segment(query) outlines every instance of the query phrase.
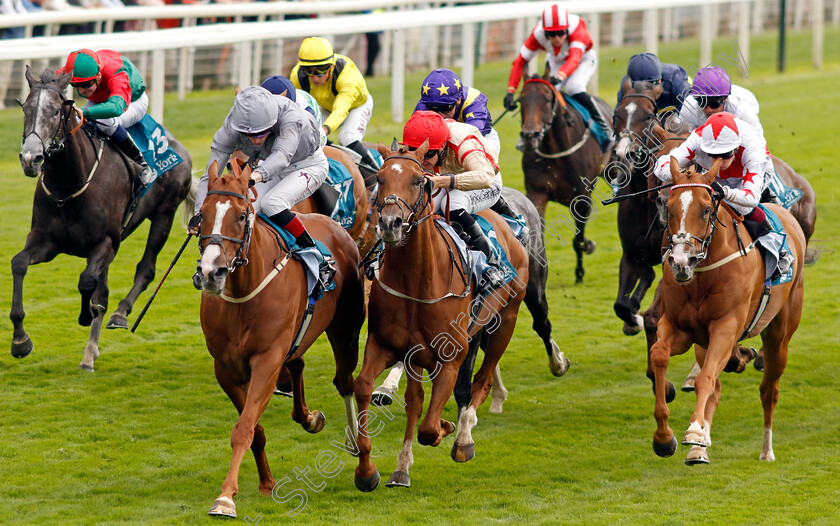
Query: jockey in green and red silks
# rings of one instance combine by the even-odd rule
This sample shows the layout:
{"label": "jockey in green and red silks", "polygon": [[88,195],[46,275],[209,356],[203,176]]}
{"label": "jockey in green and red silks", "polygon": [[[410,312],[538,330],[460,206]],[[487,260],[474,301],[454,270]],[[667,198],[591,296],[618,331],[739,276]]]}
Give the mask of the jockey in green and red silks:
{"label": "jockey in green and red silks", "polygon": [[141,120],[147,113],[149,102],[144,81],[138,70],[129,59],[116,51],[82,49],[70,53],[64,67],[59,70],[58,74],[71,74],[70,84],[74,87],[79,95],[88,100],[81,109],[85,118],[95,120],[98,129],[111,138],[112,142],[143,169],[140,180],[147,185],[154,175],[126,129]]}

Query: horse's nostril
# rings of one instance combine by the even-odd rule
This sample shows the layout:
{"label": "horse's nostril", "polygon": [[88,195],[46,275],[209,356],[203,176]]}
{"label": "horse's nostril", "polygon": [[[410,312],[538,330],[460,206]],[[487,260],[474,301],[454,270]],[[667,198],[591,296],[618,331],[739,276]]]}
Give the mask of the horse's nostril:
{"label": "horse's nostril", "polygon": [[226,267],[222,267],[218,269],[217,269],[215,273],[215,278],[220,279],[225,277],[228,273],[228,269]]}
{"label": "horse's nostril", "polygon": [[392,223],[392,227],[393,229],[397,229],[401,228],[403,222],[401,218],[399,217],[394,218],[394,219]]}
{"label": "horse's nostril", "polygon": [[688,260],[689,265],[692,266],[692,267],[696,265],[698,261],[698,258],[695,256],[690,256]]}

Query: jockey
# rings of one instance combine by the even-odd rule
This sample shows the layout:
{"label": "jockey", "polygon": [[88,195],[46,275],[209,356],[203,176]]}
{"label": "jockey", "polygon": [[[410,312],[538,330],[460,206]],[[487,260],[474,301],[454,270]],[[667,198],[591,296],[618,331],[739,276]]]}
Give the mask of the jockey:
{"label": "jockey", "polygon": [[755,96],[748,90],[736,85],[732,85],[730,77],[723,68],[716,66],[709,66],[698,71],[694,78],[693,86],[685,100],[679,115],[680,120],[686,123],[692,129],[702,126],[710,116],[724,111],[732,114],[739,119],[748,123],[759,135],[763,137],[763,129],[758,117],[759,105]]}
{"label": "jockey", "polygon": [[[315,117],[316,121],[320,123],[322,120],[320,107],[315,99],[307,92],[300,89],[296,89],[289,79],[281,75],[276,75],[266,78],[260,86],[275,95],[284,96],[295,102],[302,108],[310,113]],[[327,138],[326,133],[323,127],[319,127],[322,148],[326,144]]]}
{"label": "jockey", "polygon": [[[207,169],[215,162],[221,167],[226,165],[230,155],[236,150],[262,160],[251,174],[259,197],[254,203],[255,213],[265,213],[271,222],[284,229],[295,238],[296,245],[301,249],[315,247],[315,242],[301,221],[290,209],[297,203],[310,196],[327,179],[328,163],[319,140],[318,124],[312,115],[287,98],[274,96],[260,86],[250,86],[243,89],[236,95],[233,106],[213,139]],[[329,262],[320,258],[320,285],[326,289],[336,272]],[[195,205],[195,214],[199,212],[207,193],[208,175],[206,170],[200,180]],[[200,216],[190,221],[189,233],[197,234]]]}
{"label": "jockey", "polygon": [[540,21],[532,30],[513,63],[508,84],[508,92],[504,100],[504,107],[509,110],[515,109],[514,94],[519,84],[524,67],[541,49],[546,52],[548,68],[551,74],[551,81],[558,89],[562,85],[565,92],[586,108],[595,121],[602,127],[608,139],[602,150],[607,151],[611,149],[614,142],[613,130],[586,91],[586,86],[596,69],[598,62],[597,52],[593,48],[592,39],[583,19],[576,15],[571,15],[564,9],[555,4],[546,9],[543,13]]}
{"label": "jockey", "polygon": [[654,53],[641,53],[632,56],[628,62],[627,73],[622,80],[617,96],[617,102],[621,102],[624,96],[624,84],[628,79],[635,86],[637,82],[648,83],[643,89],[650,89],[658,85],[662,85],[662,92],[656,101],[657,112],[662,112],[673,107],[678,113],[683,106],[683,100],[692,88],[687,73],[680,65],[666,63],[662,64]]}
{"label": "jockey", "polygon": [[[494,157],[498,165],[500,150],[500,137],[492,125],[492,118],[487,107],[487,97],[475,88],[463,86],[458,75],[448,69],[436,69],[425,78],[421,87],[421,97],[416,106],[414,112],[428,110],[438,113],[445,119],[453,119],[458,122],[469,124],[479,129],[486,147],[494,150]],[[491,208],[495,212],[513,218],[519,216],[509,206],[502,195]],[[527,230],[523,229],[520,238],[527,234]]]}
{"label": "jockey", "polygon": [[373,101],[363,77],[352,60],[345,56],[335,54],[332,46],[327,39],[316,37],[308,37],[301,43],[298,56],[299,61],[292,69],[290,77],[295,87],[311,94],[322,108],[321,124],[326,135],[341,127],[338,138],[339,143],[360,155],[364,163],[375,169],[378,165],[368,150],[362,143],[366,129],[372,115]]}
{"label": "jockey", "polygon": [[86,119],[95,120],[97,128],[110,138],[111,142],[131,160],[143,168],[139,180],[144,186],[149,184],[154,177],[154,173],[126,129],[141,120],[147,112],[149,101],[142,76],[130,60],[116,51],[104,49],[97,52],[89,49],[82,49],[70,53],[63,68],[59,69],[58,74],[71,73],[70,83],[81,97],[87,99],[81,110]]}
{"label": "jockey", "polygon": [[[671,182],[670,157],[675,157],[682,168],[693,162],[708,171],[717,159],[722,159],[718,179],[712,184],[713,194],[723,199],[737,212],[744,216],[744,220],[759,224],[754,240],[773,231],[772,225],[761,208],[757,207],[766,180],[774,170],[764,139],[758,131],[746,122],[727,112],[713,114],[702,126],[698,128],[679,146],[660,158],[654,170],[655,175],[664,182]],[[785,275],[793,262],[789,253],[780,253],[779,258],[779,272]]]}
{"label": "jockey", "polygon": [[449,199],[450,218],[459,224],[469,239],[470,248],[482,252],[487,258],[488,266],[484,272],[481,286],[485,289],[494,289],[503,285],[504,278],[499,266],[500,260],[492,248],[491,243],[471,214],[490,208],[501,194],[502,182],[493,148],[487,146],[479,130],[474,126],[450,120],[446,121],[438,113],[430,111],[418,111],[413,114],[404,127],[402,144],[414,151],[428,140],[428,150],[421,163],[424,171],[432,173],[430,177],[435,189],[447,189],[433,192],[433,206],[435,211],[441,211],[445,198]]}

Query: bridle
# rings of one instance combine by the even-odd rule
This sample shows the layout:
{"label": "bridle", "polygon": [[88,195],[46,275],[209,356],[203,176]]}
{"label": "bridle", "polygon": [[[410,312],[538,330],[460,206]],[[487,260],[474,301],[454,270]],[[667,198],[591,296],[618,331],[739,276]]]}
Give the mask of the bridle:
{"label": "bridle", "polygon": [[[404,216],[408,209],[408,217],[404,219],[402,225],[403,235],[407,235],[418,225],[432,216],[431,210],[427,215],[420,217],[416,217],[431,203],[431,180],[427,179],[426,183],[423,188],[414,204],[410,204],[401,197],[394,194],[387,195],[381,202],[378,194],[373,202],[378,214],[381,214],[383,207],[390,205],[396,205]],[[417,159],[411,156],[397,154],[399,155],[393,155],[384,160],[383,165],[383,169],[385,163],[393,159],[402,159],[412,161],[418,165],[424,175],[432,175],[422,169],[422,164]],[[428,196],[428,200],[424,199]]]}
{"label": "bridle", "polygon": [[[567,128],[570,130],[574,123],[570,114],[563,96],[552,83],[542,78],[533,78],[525,80],[524,84],[533,83],[535,82],[547,85],[550,89],[552,94],[552,100],[551,114],[536,135],[537,144],[541,144],[547,131],[551,128],[557,115],[558,106],[561,109],[562,115],[566,122]],[[569,148],[560,152],[550,153],[542,152],[538,146],[535,151],[538,156],[549,159],[556,159],[568,156],[576,152],[584,145],[591,135],[590,129],[586,125],[583,135],[579,141]]]}
{"label": "bridle", "polygon": [[36,110],[32,120],[33,124],[32,129],[28,134],[23,132],[22,143],[26,141],[33,134],[41,143],[45,158],[49,158],[50,156],[63,150],[65,139],[68,135],[72,135],[81,128],[83,123],[81,119],[79,124],[73,129],[68,132],[67,129],[71,113],[72,114],[75,101],[71,99],[67,99],[62,91],[54,85],[41,82],[32,86],[31,89],[48,89],[56,92],[60,97],[62,104],[62,109],[59,121],[48,146],[44,139],[35,130],[38,118],[38,104],[36,104]]}
{"label": "bridle", "polygon": [[686,232],[681,233],[671,236],[669,229],[667,230],[668,238],[670,242],[663,256],[663,261],[669,252],[671,252],[676,245],[684,245],[693,248],[692,241],[698,241],[701,246],[701,252],[695,255],[697,259],[698,264],[706,259],[708,255],[708,250],[717,229],[718,215],[718,210],[722,200],[715,197],[712,187],[710,185],[699,183],[684,183],[671,186],[671,191],[682,188],[692,188],[697,187],[706,189],[711,194],[713,203],[713,210],[706,225],[704,236],[702,238]]}
{"label": "bridle", "polygon": [[[222,195],[234,197],[245,200],[248,204],[248,209],[244,232],[242,238],[234,238],[220,234],[200,235],[198,246],[201,255],[209,245],[216,245],[220,247],[222,253],[226,254],[222,242],[226,240],[240,245],[234,258],[226,266],[231,274],[236,268],[248,264],[247,256],[250,244],[253,229],[254,215],[253,208],[248,197],[242,194],[234,192],[218,190],[207,191],[207,195]],[[206,244],[202,244],[206,239]]]}

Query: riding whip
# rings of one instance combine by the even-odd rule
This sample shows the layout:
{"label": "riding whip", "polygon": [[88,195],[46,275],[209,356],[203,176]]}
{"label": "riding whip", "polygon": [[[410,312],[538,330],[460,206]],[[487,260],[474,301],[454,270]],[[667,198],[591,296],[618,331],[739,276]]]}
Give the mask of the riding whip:
{"label": "riding whip", "polygon": [[166,272],[155,290],[152,294],[139,315],[131,328],[131,332],[134,333],[140,322],[143,318],[168,275],[178,260],[185,249],[193,234],[188,234],[184,242],[175,256]]}
{"label": "riding whip", "polygon": [[602,205],[606,205],[625,200],[634,197],[647,194],[648,193],[671,187],[674,183],[667,183],[662,185],[642,191],[630,194],[623,195],[619,196],[615,196],[609,199],[605,200],[601,200]]}

